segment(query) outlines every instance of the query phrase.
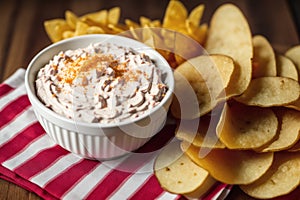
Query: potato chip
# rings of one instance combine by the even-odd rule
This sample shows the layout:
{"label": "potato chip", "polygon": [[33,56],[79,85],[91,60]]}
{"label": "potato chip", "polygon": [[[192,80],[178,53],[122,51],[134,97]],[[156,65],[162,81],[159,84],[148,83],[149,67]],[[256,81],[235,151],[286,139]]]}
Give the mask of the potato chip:
{"label": "potato chip", "polygon": [[69,31],[73,30],[71,28],[64,19],[51,19],[53,20],[48,20],[44,22],[44,26],[47,33],[47,34],[52,42],[57,42],[63,39],[63,34],[65,31]]}
{"label": "potato chip", "polygon": [[292,60],[292,61],[295,65],[297,69],[298,75],[299,78],[300,76],[300,45],[296,45],[298,46],[295,46],[289,49],[285,52],[285,56]]}
{"label": "potato chip", "polygon": [[149,23],[149,27],[153,27],[151,28],[156,27],[161,27],[162,26],[160,20],[154,20]]}
{"label": "potato chip", "polygon": [[63,39],[65,39],[69,38],[74,37],[74,31],[64,31],[63,34]]}
{"label": "potato chip", "polygon": [[139,41],[143,41],[142,34],[142,32],[140,30],[142,29],[138,28],[138,29],[131,27],[129,27],[129,31],[131,35],[131,38],[136,40]]}
{"label": "potato chip", "polygon": [[224,90],[228,85],[232,77],[235,67],[233,60],[229,57],[224,55],[219,54],[219,55],[215,54],[217,55],[204,56],[200,56],[195,58],[190,59],[188,62],[189,63],[197,69],[203,78],[205,82],[205,84],[209,87],[209,91],[211,96],[211,98],[219,98],[220,94],[223,94]]}
{"label": "potato chip", "polygon": [[169,192],[178,194],[182,194],[191,198],[198,198],[206,192],[216,181],[210,176],[208,172],[191,161],[181,150],[178,142],[173,142],[164,148],[162,152],[156,157],[154,164],[154,172],[162,188]]}
{"label": "potato chip", "polygon": [[160,44],[157,44],[156,48],[157,47],[159,49],[166,50],[172,52],[174,52],[175,46],[175,42],[177,33],[174,31],[167,29],[161,29],[161,34],[164,42]]}
{"label": "potato chip", "polygon": [[108,15],[108,11],[106,10],[101,10],[97,12],[89,13],[80,17],[80,18],[83,22],[90,21],[91,21],[97,24],[107,24]]}
{"label": "potato chip", "polygon": [[257,64],[254,66],[258,66],[254,68],[253,69],[252,74],[252,78],[255,78],[267,76],[276,76],[277,72],[276,71],[276,62],[274,50],[268,40],[264,36],[260,35],[255,35],[252,40],[253,42],[253,52],[254,50],[253,58],[253,62]]}
{"label": "potato chip", "polygon": [[140,28],[140,25],[137,23],[129,19],[125,19],[125,24],[130,28],[136,29],[134,28]]}
{"label": "potato chip", "polygon": [[283,108],[281,109],[276,110],[276,113],[280,121],[280,132],[279,130],[278,138],[265,148],[262,150],[263,152],[272,151],[279,151],[288,149],[292,146],[299,140],[300,136],[300,122],[299,124],[300,118],[300,112],[286,108],[286,109]]}
{"label": "potato chip", "polygon": [[213,116],[204,116],[199,119],[189,120],[181,120],[177,127],[175,134],[175,136],[179,139],[192,144],[197,147],[218,148],[225,148],[225,145],[221,142],[217,136],[216,132],[216,128],[218,121],[217,119],[212,117]]}
{"label": "potato chip", "polygon": [[207,24],[203,24],[198,27],[196,27],[188,26],[187,28],[189,36],[191,37],[198,42],[203,45],[205,42],[207,34],[208,27]]}
{"label": "potato chip", "polygon": [[289,152],[293,152],[300,151],[300,138],[292,147],[288,149]]}
{"label": "potato chip", "polygon": [[153,48],[155,48],[154,33],[149,27],[147,24],[142,30],[142,33],[143,43]]}
{"label": "potato chip", "polygon": [[300,111],[300,99],[299,97],[296,101],[292,102],[287,105],[284,106],[290,108],[291,108],[295,110]]}
{"label": "potato chip", "polygon": [[181,63],[182,65],[183,61],[185,61],[192,58],[196,57],[200,55],[203,55],[204,50],[202,46],[196,41],[192,39],[188,36],[184,34],[176,32],[175,33],[175,40],[173,41],[174,45],[174,50],[175,58],[178,64]]}
{"label": "potato chip", "polygon": [[204,8],[205,8],[204,4],[200,4],[191,11],[188,17],[189,22],[190,21],[193,26],[198,27],[201,21],[202,15],[203,17]]}
{"label": "potato chip", "polygon": [[221,117],[219,123],[217,127],[217,134],[222,142],[227,147],[231,149],[251,149],[258,148],[266,144],[271,141],[276,135],[278,127],[278,122],[277,118],[275,114],[271,109],[267,108],[263,108],[252,106],[247,106],[235,102],[226,104]]}
{"label": "potato chip", "polygon": [[119,24],[116,25],[112,24],[108,24],[107,26],[111,31],[112,34],[118,34],[123,32],[127,30],[127,27],[124,26]]}
{"label": "potato chip", "polygon": [[236,100],[243,103],[247,105],[266,107],[286,105],[290,103],[294,102],[298,99],[300,94],[300,90],[299,83],[293,79],[282,77],[261,77],[252,80],[249,86],[245,92],[240,96],[236,98]]}
{"label": "potato chip", "polygon": [[[271,166],[273,159],[273,152],[263,153],[257,153],[253,151],[247,150],[239,151],[241,150],[217,149],[213,149],[199,148],[189,144],[189,143],[182,142],[181,145],[182,150],[198,165],[202,167],[208,171],[212,177],[221,182],[229,184],[249,184],[260,178],[269,168]],[[206,153],[203,156],[201,152]]]}
{"label": "potato chip", "polygon": [[[186,119],[190,119],[194,118],[199,117],[209,112],[216,106],[218,101],[219,101],[218,97],[222,91],[226,86],[224,84],[228,83],[228,79],[230,79],[234,66],[233,62],[231,58],[223,55],[213,55],[209,56],[200,56],[189,60],[177,67],[174,73],[176,84],[175,88],[177,99],[180,95],[181,99],[188,98],[185,96],[187,84],[191,86],[195,92],[198,101],[199,113],[197,114],[195,109],[190,116],[191,118],[181,113],[181,117],[179,112],[180,107],[184,104],[195,106],[196,102],[190,103],[186,102],[182,102],[178,105],[179,102],[176,103],[174,102],[171,108],[172,112],[176,117],[180,117]],[[183,81],[182,79],[186,79],[187,83],[179,83]],[[186,114],[190,112],[185,111]]]}
{"label": "potato chip", "polygon": [[70,28],[72,28],[74,30],[76,27],[76,23],[77,23],[79,19],[76,15],[76,14],[69,10],[68,9],[65,13],[65,17],[66,21]]}
{"label": "potato chip", "polygon": [[[232,77],[233,72],[235,67],[233,60],[229,57],[224,55],[219,55],[215,54],[217,55],[210,55],[208,58],[212,60],[210,62],[207,58],[203,59],[197,59],[195,58],[190,60],[192,64],[196,65],[198,70],[202,72],[203,76],[205,79],[209,84],[208,84],[212,89],[211,88],[213,94],[220,95],[222,92],[228,85]],[[210,68],[208,68],[209,64],[214,65],[216,66],[214,67],[210,66]],[[221,84],[219,85],[217,87],[217,84]],[[199,64],[202,63],[201,65]]]}
{"label": "potato chip", "polygon": [[105,32],[101,27],[97,26],[91,26],[87,28],[86,33],[89,34],[104,34]]}
{"label": "potato chip", "polygon": [[209,30],[205,47],[207,51],[211,54],[223,54],[232,57],[236,64],[236,65],[232,79],[226,90],[226,96],[232,96],[239,95],[244,92],[247,88],[250,82],[252,73],[252,64],[251,60],[253,56],[253,52],[252,37],[250,29],[248,23],[240,9],[232,4],[223,4],[215,11],[212,17],[210,24]]}
{"label": "potato chip", "polygon": [[240,188],[247,194],[255,198],[264,199],[268,199],[273,198],[287,194],[296,189],[300,182],[300,152],[296,153],[278,152],[274,154],[274,160],[272,166],[268,170],[263,176],[253,183],[248,185],[241,185]]}
{"label": "potato chip", "polygon": [[157,46],[155,43],[156,51],[157,51],[166,59],[168,63],[171,67],[171,68],[175,69],[178,65],[178,64],[175,57],[176,56],[173,52],[166,50],[157,48]]}
{"label": "potato chip", "polygon": [[276,60],[277,72],[277,76],[290,78],[295,80],[298,81],[298,74],[297,69],[294,63],[287,57],[283,55],[276,55]]}
{"label": "potato chip", "polygon": [[75,33],[74,31],[74,36],[77,36],[87,34],[87,31],[89,27],[90,26],[85,23],[80,21],[79,20],[76,24]]}
{"label": "potato chip", "polygon": [[181,2],[177,0],[170,0],[168,6],[167,6],[163,21],[163,27],[169,29],[178,30],[178,28],[184,28],[185,26],[185,20],[186,20],[188,16],[188,12],[187,10]]}
{"label": "potato chip", "polygon": [[115,7],[113,8],[112,8],[108,10],[107,19],[107,23],[110,24],[117,25],[119,21],[120,15],[121,10],[120,7]]}
{"label": "potato chip", "polygon": [[193,119],[197,118],[201,115],[203,115],[211,110],[212,105],[211,104],[211,98],[207,87],[201,76],[198,71],[194,67],[189,64],[183,65],[185,66],[180,65],[174,72],[174,77],[176,84],[175,83],[174,96],[170,110],[174,117],[184,119]]}
{"label": "potato chip", "polygon": [[146,26],[150,26],[148,25],[152,22],[151,21],[149,18],[142,16],[139,18],[140,23],[142,27]]}
{"label": "potato chip", "polygon": [[202,25],[198,27],[199,26],[194,26],[190,21],[186,20],[186,27],[188,35],[199,43],[202,44],[204,44],[205,39],[206,39],[208,27],[207,24],[202,24]]}
{"label": "potato chip", "polygon": [[187,59],[186,59],[181,56],[177,54],[174,54],[176,63],[178,65],[174,68],[179,67],[177,66],[185,62]]}

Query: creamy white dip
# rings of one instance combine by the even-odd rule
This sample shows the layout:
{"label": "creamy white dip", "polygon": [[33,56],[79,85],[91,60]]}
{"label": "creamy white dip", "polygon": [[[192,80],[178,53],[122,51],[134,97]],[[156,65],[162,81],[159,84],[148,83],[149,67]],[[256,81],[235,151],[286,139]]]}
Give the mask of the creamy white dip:
{"label": "creamy white dip", "polygon": [[78,121],[101,123],[114,123],[136,118],[158,105],[165,95],[168,87],[163,83],[161,71],[147,55],[137,52],[132,49],[112,44],[108,44],[96,43],[84,48],[62,52],[54,56],[38,73],[36,81],[36,87],[37,95],[44,104],[55,112],[69,118]]}

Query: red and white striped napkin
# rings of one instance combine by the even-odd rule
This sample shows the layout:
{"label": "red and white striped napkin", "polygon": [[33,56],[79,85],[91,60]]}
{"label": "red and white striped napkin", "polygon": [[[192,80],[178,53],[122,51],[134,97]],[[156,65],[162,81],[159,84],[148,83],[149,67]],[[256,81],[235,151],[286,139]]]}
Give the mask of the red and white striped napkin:
{"label": "red and white striped napkin", "polygon": [[[20,69],[8,79],[4,83],[0,84],[0,178],[10,181],[30,191],[34,192],[44,199],[145,199],[184,199],[184,197],[166,192],[160,186],[152,170],[154,157],[151,153],[147,156],[136,158],[136,154],[130,154],[119,159],[103,162],[81,158],[67,151],[56,144],[53,141],[45,132],[36,119],[30,103],[27,97],[24,82],[25,69]],[[173,138],[175,126],[171,125],[166,125],[164,129],[136,152],[152,152],[161,147]],[[218,199],[226,196],[229,192],[231,187],[224,184],[219,183],[202,199]]]}

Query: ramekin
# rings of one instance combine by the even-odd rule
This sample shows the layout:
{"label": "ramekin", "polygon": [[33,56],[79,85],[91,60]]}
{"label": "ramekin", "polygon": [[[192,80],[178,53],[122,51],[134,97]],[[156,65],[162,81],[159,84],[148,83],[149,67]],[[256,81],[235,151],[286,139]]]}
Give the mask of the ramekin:
{"label": "ramekin", "polygon": [[[167,117],[167,113],[172,100],[174,88],[174,79],[172,70],[167,61],[156,51],[152,48],[140,42],[121,36],[105,34],[90,35],[80,36],[60,41],[49,46],[40,51],[30,62],[25,75],[25,84],[28,96],[36,116],[38,120],[46,132],[57,144],[69,151],[80,156],[91,159],[106,160],[119,157],[129,153],[137,149],[143,145],[163,127]],[[98,42],[118,44],[126,47],[130,47],[139,52],[143,52],[150,56],[161,70],[164,75],[164,83],[168,86],[168,90],[165,96],[160,103],[146,114],[139,117],[134,120],[111,124],[89,123],[76,121],[67,118],[56,113],[44,105],[39,99],[36,94],[35,83],[37,72],[41,68],[55,55],[62,51],[86,47],[90,44]]]}

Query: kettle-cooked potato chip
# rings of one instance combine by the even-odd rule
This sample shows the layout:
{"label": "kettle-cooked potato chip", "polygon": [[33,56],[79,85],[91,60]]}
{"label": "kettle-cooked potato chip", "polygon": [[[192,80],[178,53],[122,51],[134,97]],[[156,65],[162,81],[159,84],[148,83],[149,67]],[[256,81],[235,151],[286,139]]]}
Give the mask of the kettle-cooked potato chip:
{"label": "kettle-cooked potato chip", "polygon": [[240,96],[236,98],[236,100],[243,103],[247,105],[256,106],[266,107],[277,106],[281,106],[289,104],[296,101],[299,97],[300,93],[300,87],[298,82],[292,79],[284,77],[262,77],[251,80],[250,84],[246,91]]}
{"label": "kettle-cooked potato chip", "polygon": [[247,194],[255,198],[264,199],[269,199],[273,198],[287,194],[295,189],[299,186],[300,180],[300,152],[296,153],[278,152],[274,154],[274,160],[272,166],[268,170],[263,176],[253,183],[248,185],[241,185],[240,188]]}
{"label": "kettle-cooked potato chip", "polygon": [[210,24],[209,30],[205,47],[207,51],[211,54],[223,54],[232,57],[236,64],[236,68],[232,77],[231,82],[226,89],[226,96],[232,96],[239,95],[244,92],[247,88],[250,82],[252,74],[252,60],[253,54],[252,35],[247,21],[245,17],[239,8],[232,4],[223,4],[215,11],[212,17]]}
{"label": "kettle-cooked potato chip", "polygon": [[[202,167],[208,171],[212,177],[224,183],[231,184],[249,184],[260,178],[269,168],[273,161],[273,152],[263,153],[257,153],[253,151],[247,150],[239,151],[241,150],[217,149],[211,149],[199,148],[189,144],[190,143],[182,142],[181,147],[186,154],[198,165]],[[206,154],[203,156],[201,155],[201,151],[206,151]]]}
{"label": "kettle-cooked potato chip", "polygon": [[252,40],[253,40],[253,48],[254,52],[253,57],[253,63],[254,61],[256,67],[254,69],[253,67],[252,78],[254,78],[268,76],[276,76],[276,62],[274,50],[268,40],[264,36],[260,35],[255,35]]}
{"label": "kettle-cooked potato chip", "polygon": [[266,144],[271,141],[276,135],[278,127],[278,121],[276,116],[272,109],[268,108],[263,108],[252,106],[248,106],[234,102],[226,104],[222,114],[221,118],[217,127],[217,133],[220,139],[225,146],[231,149],[253,149],[258,148]]}

